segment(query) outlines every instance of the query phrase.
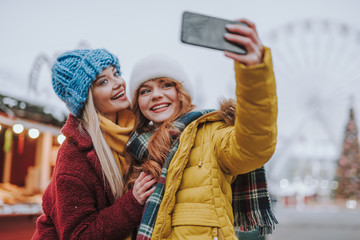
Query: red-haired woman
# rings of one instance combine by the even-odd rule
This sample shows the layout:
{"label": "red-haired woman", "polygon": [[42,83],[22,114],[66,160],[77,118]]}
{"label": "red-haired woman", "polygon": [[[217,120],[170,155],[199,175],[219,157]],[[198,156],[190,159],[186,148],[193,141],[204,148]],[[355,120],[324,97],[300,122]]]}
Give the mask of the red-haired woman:
{"label": "red-haired woman", "polygon": [[243,20],[249,27],[238,25],[227,26],[231,33],[225,36],[228,41],[243,45],[247,48],[247,55],[239,55],[225,51],[225,55],[235,61],[236,83],[236,100],[224,102],[218,111],[207,110],[195,111],[191,99],[191,90],[185,72],[176,61],[164,56],[150,56],[137,63],[130,78],[130,89],[133,96],[133,108],[135,115],[135,132],[127,144],[127,149],[133,158],[133,163],[128,173],[130,181],[126,184],[130,187],[141,171],[146,172],[156,177],[158,181],[155,191],[147,202],[137,239],[235,239],[234,223],[245,230],[251,230],[259,226],[261,233],[271,232],[277,219],[271,213],[264,172],[262,167],[271,157],[275,149],[277,133],[277,102],[275,82],[272,66],[270,50],[261,44],[254,24],[247,20]]}

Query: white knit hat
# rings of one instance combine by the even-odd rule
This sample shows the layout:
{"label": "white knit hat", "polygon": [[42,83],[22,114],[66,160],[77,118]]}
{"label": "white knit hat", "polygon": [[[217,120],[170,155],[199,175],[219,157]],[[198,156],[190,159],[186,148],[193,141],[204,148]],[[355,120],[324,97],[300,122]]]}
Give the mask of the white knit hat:
{"label": "white knit hat", "polygon": [[161,77],[167,77],[179,82],[183,85],[185,91],[192,97],[192,92],[190,80],[181,65],[175,60],[169,57],[162,55],[151,55],[142,59],[136,63],[132,70],[130,78],[129,90],[128,93],[132,98],[135,94],[136,89],[143,83],[149,80]]}

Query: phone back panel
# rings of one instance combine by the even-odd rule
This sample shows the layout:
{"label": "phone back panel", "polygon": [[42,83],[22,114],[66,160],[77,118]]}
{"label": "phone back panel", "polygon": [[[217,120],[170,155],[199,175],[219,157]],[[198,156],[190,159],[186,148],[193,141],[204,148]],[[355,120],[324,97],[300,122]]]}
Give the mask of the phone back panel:
{"label": "phone back panel", "polygon": [[225,26],[227,24],[245,24],[242,23],[216,18],[194,13],[190,12],[184,12],[182,22],[181,41],[188,44],[210,48],[220,50],[224,50],[240,54],[247,54],[246,49],[243,47],[229,42],[224,39],[224,34],[227,32]]}

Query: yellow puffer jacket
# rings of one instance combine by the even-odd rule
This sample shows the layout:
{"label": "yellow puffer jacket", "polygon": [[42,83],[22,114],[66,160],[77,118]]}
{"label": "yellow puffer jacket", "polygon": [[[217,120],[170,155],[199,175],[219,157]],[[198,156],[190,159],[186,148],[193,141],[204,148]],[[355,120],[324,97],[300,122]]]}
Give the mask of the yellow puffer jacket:
{"label": "yellow puffer jacket", "polygon": [[189,124],[181,135],[179,149],[175,154],[168,170],[164,196],[158,214],[153,232],[152,239],[156,240],[161,239],[197,240],[216,239],[236,239],[233,226],[232,199],[231,184],[236,175],[249,172],[262,166],[271,158],[275,149],[277,133],[277,102],[275,81],[272,66],[270,49],[265,48],[263,63],[250,68],[235,62],[236,82],[236,111],[235,126],[230,126],[220,119],[217,112],[210,113]]}

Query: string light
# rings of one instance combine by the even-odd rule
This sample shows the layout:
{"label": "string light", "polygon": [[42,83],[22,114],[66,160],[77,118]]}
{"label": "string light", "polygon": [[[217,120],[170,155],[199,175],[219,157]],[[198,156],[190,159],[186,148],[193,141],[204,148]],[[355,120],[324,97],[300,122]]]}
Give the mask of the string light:
{"label": "string light", "polygon": [[289,183],[288,179],[281,179],[280,183],[280,187],[283,189],[287,188],[288,186],[289,188]]}
{"label": "string light", "polygon": [[62,144],[66,138],[63,134],[59,134],[61,135],[58,135],[57,140],[59,144]]}
{"label": "string light", "polygon": [[357,201],[355,200],[348,200],[346,203],[346,207],[349,209],[355,209],[357,204]]}
{"label": "string light", "polygon": [[35,139],[38,137],[39,137],[40,133],[38,129],[32,128],[30,130],[29,128],[28,134],[30,138]]}
{"label": "string light", "polygon": [[16,124],[14,125],[13,126],[13,131],[18,134],[20,134],[22,131],[23,133],[24,127],[22,124]]}

